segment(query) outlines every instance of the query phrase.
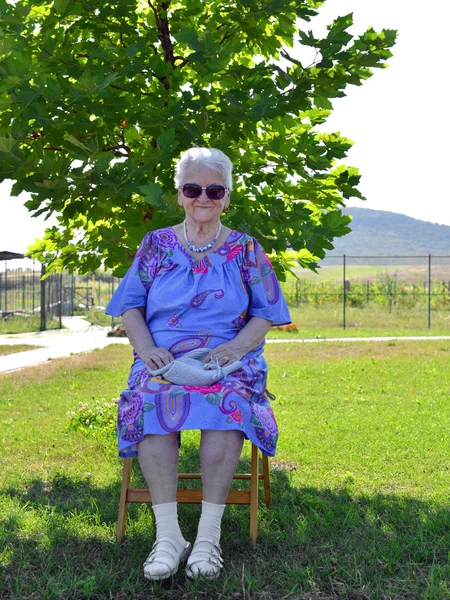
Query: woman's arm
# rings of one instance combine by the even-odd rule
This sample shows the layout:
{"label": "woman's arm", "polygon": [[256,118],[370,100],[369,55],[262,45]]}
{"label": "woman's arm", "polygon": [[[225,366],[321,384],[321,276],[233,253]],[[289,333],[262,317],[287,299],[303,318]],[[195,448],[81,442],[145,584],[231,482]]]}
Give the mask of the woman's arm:
{"label": "woman's arm", "polygon": [[209,353],[205,358],[204,362],[208,362],[213,354],[217,356],[221,365],[233,362],[240,359],[246,354],[261,344],[272,325],[272,321],[267,320],[263,318],[254,316],[250,318],[246,325],[239,332],[234,339],[220,345]]}
{"label": "woman's arm", "polygon": [[129,309],[122,314],[122,322],[131,344],[137,353],[146,364],[153,370],[160,368],[168,364],[174,360],[173,356],[167,349],[160,347],[159,349],[154,342],[145,320],[145,307]]}

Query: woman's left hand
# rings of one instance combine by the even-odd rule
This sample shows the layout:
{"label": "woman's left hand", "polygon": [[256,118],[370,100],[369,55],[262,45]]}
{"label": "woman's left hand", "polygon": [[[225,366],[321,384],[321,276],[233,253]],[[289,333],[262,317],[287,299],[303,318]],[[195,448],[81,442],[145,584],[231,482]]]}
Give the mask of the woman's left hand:
{"label": "woman's left hand", "polygon": [[222,344],[211,350],[205,358],[204,363],[212,361],[214,356],[217,357],[219,365],[223,367],[224,366],[240,360],[245,354],[245,351],[237,344],[233,340]]}

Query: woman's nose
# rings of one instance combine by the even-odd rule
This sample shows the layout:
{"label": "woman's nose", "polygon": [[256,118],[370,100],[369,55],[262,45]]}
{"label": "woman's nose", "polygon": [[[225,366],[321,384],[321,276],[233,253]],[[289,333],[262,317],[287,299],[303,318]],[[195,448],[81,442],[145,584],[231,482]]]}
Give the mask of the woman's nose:
{"label": "woman's nose", "polygon": [[204,201],[209,201],[209,199],[206,193],[206,190],[202,189],[200,196],[198,198],[199,200]]}

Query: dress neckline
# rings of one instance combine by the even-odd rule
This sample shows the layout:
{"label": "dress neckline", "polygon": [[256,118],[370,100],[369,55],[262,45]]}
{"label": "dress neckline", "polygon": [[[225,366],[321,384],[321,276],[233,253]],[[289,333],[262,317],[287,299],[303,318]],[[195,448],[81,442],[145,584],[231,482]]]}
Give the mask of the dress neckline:
{"label": "dress neckline", "polygon": [[181,243],[175,231],[171,225],[168,229],[170,229],[175,236],[179,251],[186,257],[187,257],[192,264],[192,266],[197,267],[201,265],[206,265],[210,264],[209,257],[214,254],[221,256],[223,256],[224,252],[230,241],[230,238],[235,238],[238,234],[238,232],[232,229],[231,230],[224,242],[206,254],[201,258],[197,260],[191,255]]}

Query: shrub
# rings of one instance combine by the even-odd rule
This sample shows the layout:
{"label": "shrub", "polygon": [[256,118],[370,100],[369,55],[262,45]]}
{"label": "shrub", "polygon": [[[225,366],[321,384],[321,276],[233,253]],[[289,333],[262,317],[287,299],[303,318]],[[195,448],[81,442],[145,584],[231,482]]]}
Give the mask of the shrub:
{"label": "shrub", "polygon": [[94,404],[90,405],[88,403],[80,402],[79,407],[75,410],[66,411],[69,417],[68,430],[75,431],[82,431],[83,433],[106,432],[115,434],[116,430],[116,420],[117,404],[118,400],[114,399],[110,401],[103,400],[96,400]]}

